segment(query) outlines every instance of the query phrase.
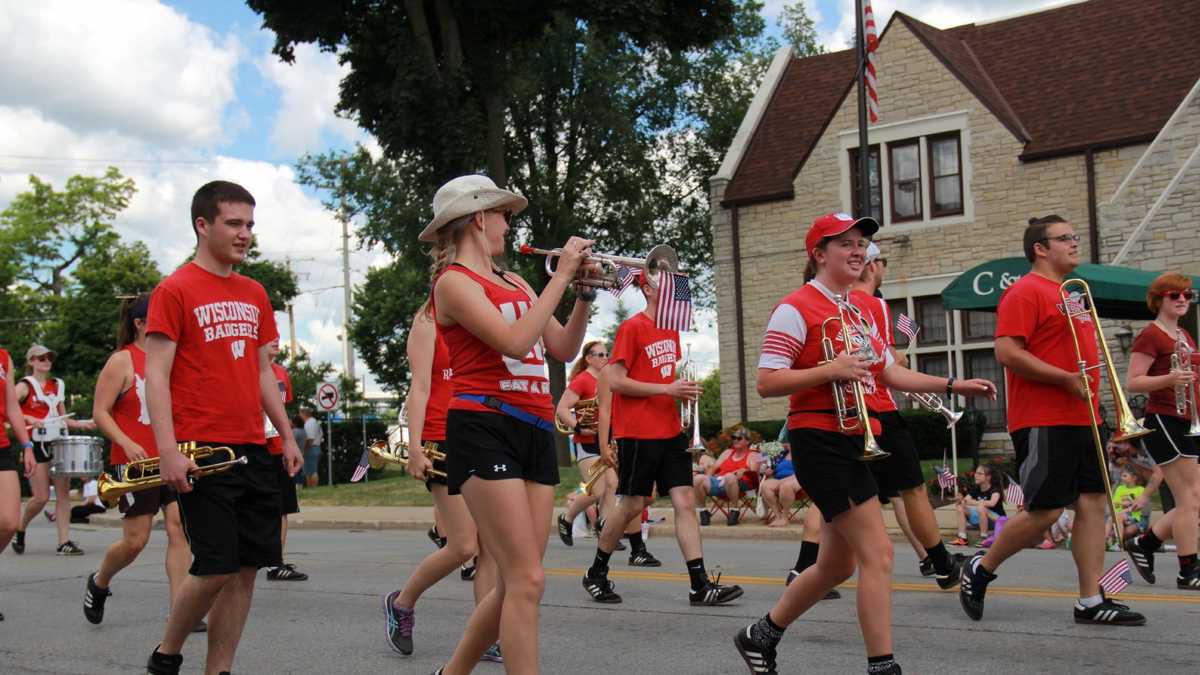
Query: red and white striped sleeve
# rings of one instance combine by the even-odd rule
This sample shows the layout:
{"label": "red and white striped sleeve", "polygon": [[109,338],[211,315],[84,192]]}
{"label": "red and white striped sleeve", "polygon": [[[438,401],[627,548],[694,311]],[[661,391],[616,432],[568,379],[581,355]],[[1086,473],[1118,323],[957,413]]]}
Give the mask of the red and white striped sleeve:
{"label": "red and white striped sleeve", "polygon": [[763,338],[760,353],[759,368],[775,370],[789,368],[797,361],[804,347],[807,332],[805,320],[798,309],[790,304],[782,303],[773,311]]}

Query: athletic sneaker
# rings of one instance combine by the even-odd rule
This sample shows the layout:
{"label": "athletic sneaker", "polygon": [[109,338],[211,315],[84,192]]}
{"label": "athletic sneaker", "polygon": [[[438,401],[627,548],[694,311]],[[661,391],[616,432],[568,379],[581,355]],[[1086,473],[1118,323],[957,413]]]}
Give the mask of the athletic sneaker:
{"label": "athletic sneaker", "polygon": [[394,651],[402,655],[407,656],[413,654],[413,644],[412,637],[415,615],[415,609],[402,609],[394,607],[394,601],[401,591],[396,590],[384,596],[383,601],[383,609],[386,620],[386,633],[388,641]]}
{"label": "athletic sneaker", "polygon": [[481,657],[480,662],[486,662],[503,663],[504,661],[500,647],[498,642],[490,646]]}
{"label": "athletic sneaker", "polygon": [[[839,599],[842,597],[837,588],[831,588],[822,598],[822,600],[830,600]],[[788,571],[785,581],[785,586],[789,585],[794,579],[802,574],[794,569]]]}
{"label": "athletic sneaker", "polygon": [[936,581],[942,590],[947,590],[952,588],[960,582],[962,567],[965,562],[965,556],[961,554],[955,554],[949,557],[951,562],[950,570],[945,574],[940,574],[935,572]]}
{"label": "athletic sneaker", "polygon": [[57,555],[64,556],[77,556],[84,555],[84,551],[80,548],[72,541],[68,540],[59,546],[56,551]]}
{"label": "athletic sneaker", "polygon": [[711,578],[707,580],[705,586],[697,590],[690,590],[689,595],[690,604],[694,606],[712,606],[721,605],[732,601],[742,596],[744,591],[739,585],[723,586],[719,584],[721,576],[718,572],[715,579]]}
{"label": "athletic sneaker", "polygon": [[152,653],[149,658],[146,666],[148,675],[178,675],[183,661],[182,654],[169,655],[163,654],[156,648]]}
{"label": "athletic sneaker", "polygon": [[706,526],[710,525],[712,515],[710,511],[706,509],[704,509],[699,512],[699,521],[701,526]]}
{"label": "athletic sneaker", "polygon": [[1181,571],[1177,578],[1177,588],[1184,590],[1200,590],[1200,566],[1194,566],[1187,572]]}
{"label": "athletic sneaker", "polygon": [[621,552],[627,550],[627,547],[623,540],[618,540],[618,541],[614,548],[614,552]]}
{"label": "athletic sneaker", "polygon": [[1074,607],[1074,617],[1076,623],[1085,624],[1095,624],[1129,626],[1143,626],[1146,622],[1145,617],[1139,613],[1131,611],[1128,606],[1115,602],[1105,597],[1100,604],[1090,608],[1085,608],[1077,601]]}
{"label": "athletic sneaker", "polygon": [[606,604],[617,604],[622,602],[622,597],[614,592],[615,585],[608,579],[606,575],[598,577],[593,577],[585,573],[582,582],[583,586],[588,592],[595,602]]}
{"label": "athletic sneaker", "polygon": [[982,618],[987,585],[998,577],[989,573],[980,566],[976,570],[976,563],[984,557],[983,551],[977,553],[960,567],[961,571],[959,593],[960,603],[965,613],[976,622]]}
{"label": "athletic sneaker", "polygon": [[935,572],[935,568],[931,557],[927,557],[919,562],[919,568],[920,574],[924,577],[934,576]]}
{"label": "athletic sneaker", "polygon": [[1139,537],[1135,536],[1125,541],[1125,549],[1134,566],[1147,583],[1152,584],[1156,584],[1156,577],[1154,571],[1154,552],[1142,547],[1138,542]]}
{"label": "athletic sneaker", "polygon": [[739,523],[740,517],[740,511],[736,510],[730,510],[727,516],[727,526],[735,526]]}
{"label": "athletic sneaker", "polygon": [[460,571],[460,576],[463,581],[473,581],[477,571],[477,558],[473,558],[471,561],[462,565]]}
{"label": "athletic sneaker", "polygon": [[13,551],[17,554],[23,554],[25,550],[25,531],[17,530],[11,545]]}
{"label": "athletic sneaker", "polygon": [[560,514],[557,519],[557,524],[558,534],[561,540],[566,546],[573,547],[573,537],[572,524],[566,520],[565,516]]}
{"label": "athletic sneaker", "polygon": [[956,546],[969,546],[969,542],[964,536],[959,536],[949,542],[949,545]]}
{"label": "athletic sneaker", "polygon": [[662,563],[645,548],[631,553],[629,559],[629,565],[639,567],[661,567]]}
{"label": "athletic sneaker", "polygon": [[444,547],[447,543],[447,539],[441,536],[435,525],[426,532],[427,536],[439,549]]}
{"label": "athletic sneaker", "polygon": [[110,589],[102,589],[95,582],[95,573],[91,573],[87,579],[83,604],[83,612],[87,620],[93,624],[99,624],[103,621],[106,599],[112,595]]}
{"label": "athletic sneaker", "polygon": [[751,639],[751,630],[755,624],[751,624],[735,633],[734,642],[736,648],[746,664],[751,674],[756,675],[778,675],[776,660],[776,648],[772,645],[759,644]]}
{"label": "athletic sneaker", "polygon": [[275,567],[271,567],[266,575],[268,580],[297,581],[304,581],[309,578],[307,574],[295,570],[293,564],[285,564]]}

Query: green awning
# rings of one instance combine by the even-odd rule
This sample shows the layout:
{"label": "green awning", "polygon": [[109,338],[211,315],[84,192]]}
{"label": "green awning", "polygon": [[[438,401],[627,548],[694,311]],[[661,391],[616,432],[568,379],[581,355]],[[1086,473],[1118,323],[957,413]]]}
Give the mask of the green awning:
{"label": "green awning", "polygon": [[[1146,292],[1152,282],[1161,273],[1125,267],[1086,263],[1080,265],[1070,277],[1081,278],[1087,282],[1095,299],[1099,314],[1106,318],[1133,320],[1148,320],[1153,318],[1146,306]],[[992,260],[965,271],[949,284],[942,293],[943,304],[948,309],[994,312],[1003,291],[1030,270],[1030,264],[1022,257],[1010,257]],[[1193,286],[1200,288],[1200,277],[1193,277]]]}

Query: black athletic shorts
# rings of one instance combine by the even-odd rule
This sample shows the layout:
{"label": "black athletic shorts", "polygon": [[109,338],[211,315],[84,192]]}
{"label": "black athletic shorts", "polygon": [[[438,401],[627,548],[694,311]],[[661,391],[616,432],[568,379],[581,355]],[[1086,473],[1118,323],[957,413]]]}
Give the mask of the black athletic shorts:
{"label": "black athletic shorts", "polygon": [[1024,495],[1024,508],[1030,511],[1059,509],[1073,504],[1081,494],[1105,494],[1104,480],[1096,449],[1091,426],[1051,426],[1020,429],[1011,433],[1019,470],[1019,482]]}
{"label": "black athletic shorts", "polygon": [[[177,501],[177,494],[173,488],[164,485],[159,487],[125,493],[118,501],[118,509],[127,519],[145,515],[154,516],[160,509],[165,510],[168,505]],[[117,469],[117,475],[125,476],[124,464]]]}
{"label": "black athletic shorts", "polygon": [[0,471],[23,471],[23,461],[17,461],[24,454],[20,446],[10,445],[0,449]]}
{"label": "black athletic shorts", "polygon": [[[431,492],[432,485],[436,484],[446,486],[448,483],[446,477],[436,476],[428,471],[426,475],[425,485],[426,489]],[[431,468],[446,473],[447,469],[446,460],[435,459],[431,461]],[[447,445],[443,439],[438,441],[427,441],[422,443],[431,445],[445,454]]]}
{"label": "black athletic shorts", "polygon": [[676,487],[692,486],[692,456],[687,451],[688,443],[684,434],[666,439],[638,439],[626,438],[618,439],[618,481],[616,495],[651,497],[656,484],[659,496],[667,496],[670,490]]}
{"label": "black athletic shorts", "polygon": [[797,480],[821,512],[825,522],[832,522],[837,515],[849,510],[851,503],[861,504],[877,496],[879,490],[869,463],[857,458],[862,454],[863,437],[823,430],[803,428],[788,430]]}
{"label": "black athletic shorts", "polygon": [[39,464],[43,464],[50,463],[53,459],[53,454],[51,442],[43,442],[33,441],[33,453],[35,461]]}
{"label": "black athletic shorts", "polygon": [[461,486],[472,476],[487,480],[518,479],[553,486],[560,482],[554,438],[551,431],[541,429],[503,413],[457,410],[451,409],[448,414],[446,443],[454,450],[447,457],[447,481],[448,495],[461,494]]}
{"label": "black athletic shorts", "polygon": [[[283,455],[271,455],[277,459],[280,503],[281,509],[281,515],[288,515],[300,512],[299,511],[296,484],[294,477],[288,474]],[[297,473],[302,473],[302,469]]]}
{"label": "black athletic shorts", "polygon": [[1190,421],[1171,415],[1153,413],[1145,415],[1145,427],[1156,431],[1139,439],[1143,447],[1157,465],[1161,466],[1182,457],[1194,460],[1200,455],[1197,451],[1197,437],[1186,436],[1190,426]]}
{"label": "black athletic shorts", "polygon": [[[188,573],[199,576],[236,573],[243,567],[258,568],[279,565],[281,561],[281,522],[279,486],[279,460],[268,452],[265,445],[237,444],[197,441],[197,445],[230,446],[238,457],[246,456],[248,462],[221,473],[197,478],[194,482],[192,491],[178,494],[182,522],[194,559]],[[202,463],[213,463],[225,460],[220,457]]]}
{"label": "black athletic shorts", "polygon": [[878,418],[882,427],[882,434],[876,438],[882,449],[891,455],[868,463],[874,474],[882,501],[887,497],[895,497],[902,491],[918,487],[924,484],[924,478],[917,449],[909,431],[904,417],[897,411],[878,413]]}

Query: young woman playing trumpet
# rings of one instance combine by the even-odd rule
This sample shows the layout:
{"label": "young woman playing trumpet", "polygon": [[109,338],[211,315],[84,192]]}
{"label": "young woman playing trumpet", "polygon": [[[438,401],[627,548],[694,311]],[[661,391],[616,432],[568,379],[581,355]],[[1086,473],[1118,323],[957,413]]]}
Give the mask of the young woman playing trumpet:
{"label": "young woman playing trumpet", "polygon": [[[575,431],[571,439],[574,445],[581,476],[591,477],[594,470],[600,470],[596,465],[600,458],[600,453],[595,426],[598,413],[597,392],[597,379],[608,360],[607,348],[602,341],[590,341],[582,347],[582,356],[573,366],[568,378],[569,382],[556,407],[556,418],[567,428]],[[572,525],[578,514],[594,504],[600,504],[600,513],[611,513],[615,503],[616,473],[608,469],[593,482],[590,494],[579,495],[564,514],[560,514],[557,520],[558,535],[565,545],[574,546]],[[581,414],[577,414],[576,406],[585,400],[591,408],[590,419],[584,422]]]}

